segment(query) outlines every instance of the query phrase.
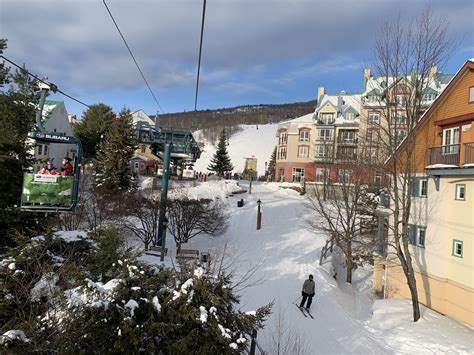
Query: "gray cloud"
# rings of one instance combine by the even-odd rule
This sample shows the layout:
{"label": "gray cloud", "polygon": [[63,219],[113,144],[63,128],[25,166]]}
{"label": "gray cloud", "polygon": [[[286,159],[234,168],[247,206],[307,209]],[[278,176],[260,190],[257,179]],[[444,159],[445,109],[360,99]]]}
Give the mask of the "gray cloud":
{"label": "gray cloud", "polygon": [[[211,0],[207,4],[203,54],[203,83],[216,85],[235,92],[267,90],[251,79],[256,80],[274,67],[293,61],[301,64],[272,83],[283,84],[306,75],[316,75],[325,70],[343,70],[356,64],[343,62],[351,51],[364,51],[370,48],[380,22],[400,13],[406,19],[427,4],[423,1],[401,1],[395,2],[374,0],[350,1],[265,0],[261,1]],[[143,87],[142,81],[101,1],[28,0],[1,0],[1,36],[9,39],[6,55],[18,61],[25,61],[32,70],[41,75],[46,74],[57,82],[73,83],[80,87],[92,87],[98,90],[117,88],[132,89]],[[181,0],[169,1],[141,0],[137,1],[109,0],[108,4],[151,84],[160,89],[193,86],[195,79],[202,5],[201,1]],[[473,6],[470,0],[444,2],[431,1],[433,9],[449,20],[452,33],[473,33]],[[331,66],[327,59],[329,53],[339,59]]]}

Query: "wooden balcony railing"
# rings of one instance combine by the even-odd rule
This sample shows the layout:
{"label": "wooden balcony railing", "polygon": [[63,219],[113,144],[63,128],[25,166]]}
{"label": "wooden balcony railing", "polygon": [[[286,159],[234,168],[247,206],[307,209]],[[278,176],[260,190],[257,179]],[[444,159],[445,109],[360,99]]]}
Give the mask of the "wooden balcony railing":
{"label": "wooden balcony railing", "polygon": [[430,154],[429,165],[441,164],[446,165],[454,165],[458,166],[460,162],[460,144],[453,144],[451,145],[446,145],[438,147],[434,147],[430,148]]}
{"label": "wooden balcony railing", "polygon": [[474,142],[464,143],[464,164],[473,164],[474,162]]}

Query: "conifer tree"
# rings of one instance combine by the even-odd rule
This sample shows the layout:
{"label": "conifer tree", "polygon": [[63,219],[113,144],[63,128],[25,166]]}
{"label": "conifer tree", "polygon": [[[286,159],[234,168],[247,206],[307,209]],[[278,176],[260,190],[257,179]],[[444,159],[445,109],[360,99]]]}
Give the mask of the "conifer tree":
{"label": "conifer tree", "polygon": [[95,158],[98,150],[100,146],[101,140],[110,127],[114,118],[114,114],[111,107],[101,103],[97,104],[91,105],[83,115],[81,121],[73,125],[74,133],[81,141],[83,149],[83,154],[84,158]]}
{"label": "conifer tree", "polygon": [[272,153],[268,166],[267,172],[266,172],[268,176],[270,181],[274,181],[275,179],[275,171],[276,159],[276,155],[277,147],[275,147]]}
{"label": "conifer tree", "polygon": [[130,165],[130,160],[133,156],[135,148],[134,141],[134,134],[132,122],[132,117],[129,109],[123,109],[117,118],[113,121],[102,142],[97,156],[96,165],[96,187],[101,191],[106,193],[121,192],[125,192],[131,190],[134,186],[134,180]]}
{"label": "conifer tree", "polygon": [[231,172],[234,168],[228,155],[227,149],[226,144],[227,146],[227,136],[225,130],[222,130],[216,152],[213,157],[209,166],[207,170],[214,171],[218,176],[223,177],[226,172]]}

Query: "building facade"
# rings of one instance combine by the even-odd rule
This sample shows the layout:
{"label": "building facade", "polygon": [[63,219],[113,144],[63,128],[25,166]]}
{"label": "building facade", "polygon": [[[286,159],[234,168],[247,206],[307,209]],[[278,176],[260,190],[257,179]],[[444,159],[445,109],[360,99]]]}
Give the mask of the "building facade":
{"label": "building facade", "polygon": [[[474,60],[466,62],[421,118],[413,132],[415,136],[415,147],[412,159],[415,163],[414,174],[411,191],[412,205],[408,227],[411,253],[416,274],[417,287],[420,302],[441,313],[474,326],[474,132]],[[375,262],[374,287],[377,292],[384,288],[387,297],[410,298],[405,276],[398,261],[389,258],[377,257]],[[397,159],[404,159],[401,154]]]}

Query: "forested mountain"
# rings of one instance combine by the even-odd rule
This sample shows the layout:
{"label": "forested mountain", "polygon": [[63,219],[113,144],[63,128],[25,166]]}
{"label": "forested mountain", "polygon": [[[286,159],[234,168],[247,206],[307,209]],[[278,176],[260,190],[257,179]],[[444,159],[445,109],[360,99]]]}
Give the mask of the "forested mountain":
{"label": "forested mountain", "polygon": [[[171,113],[159,115],[160,124],[164,127],[184,128],[196,130],[202,130],[204,137],[210,141],[215,141],[224,127],[229,135],[238,130],[237,125],[265,124],[276,123],[301,116],[313,112],[317,101],[313,100],[312,101],[272,105],[249,105],[230,108],[223,108],[211,110],[206,110],[185,112]],[[156,117],[151,116],[152,120]]]}

